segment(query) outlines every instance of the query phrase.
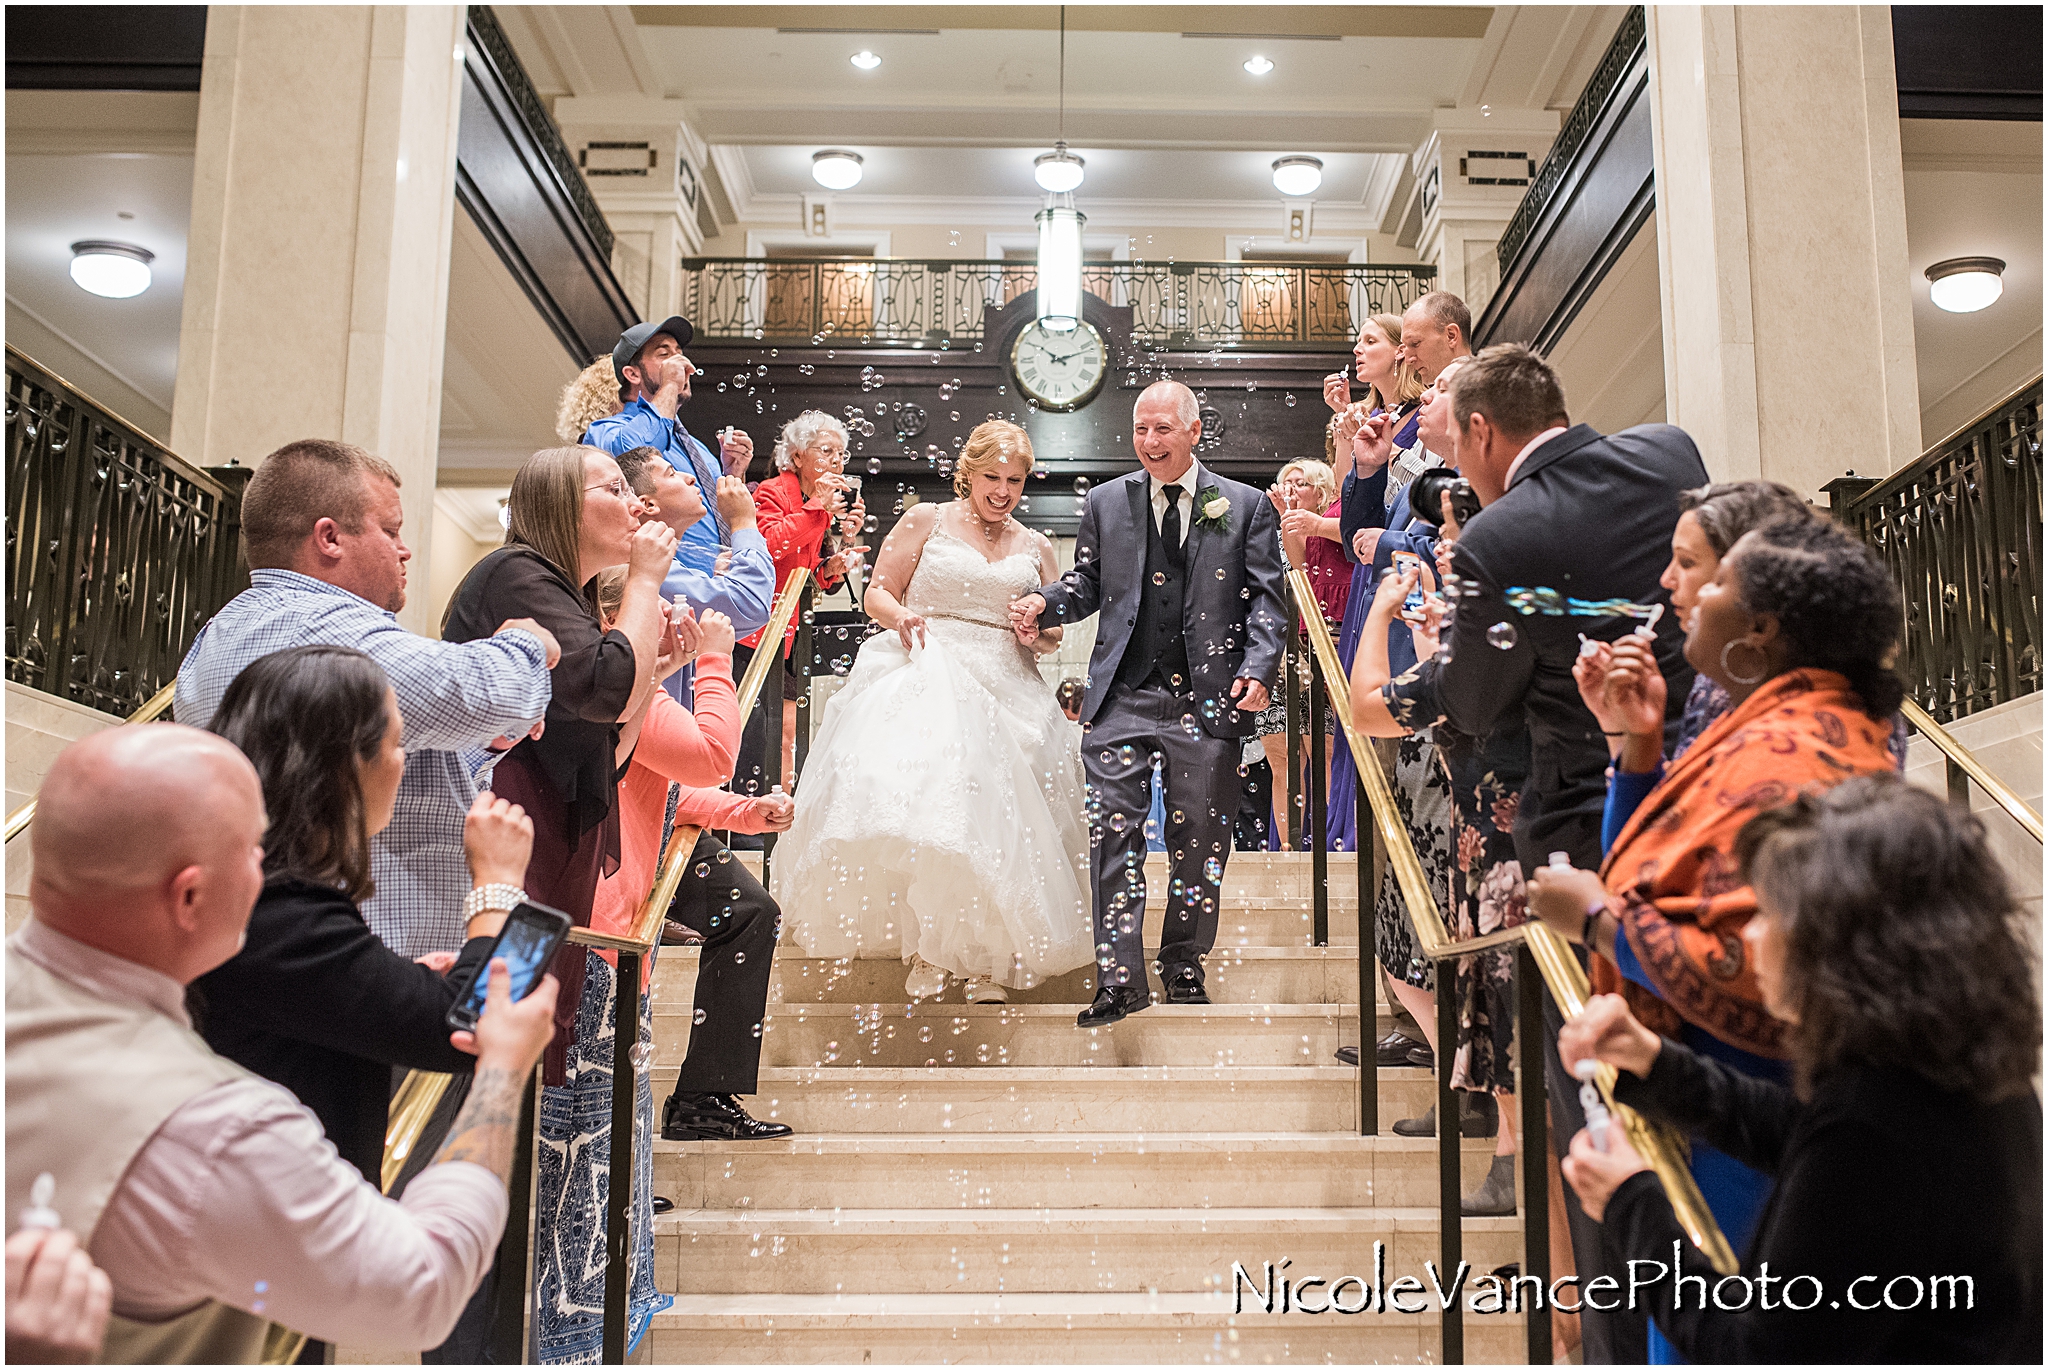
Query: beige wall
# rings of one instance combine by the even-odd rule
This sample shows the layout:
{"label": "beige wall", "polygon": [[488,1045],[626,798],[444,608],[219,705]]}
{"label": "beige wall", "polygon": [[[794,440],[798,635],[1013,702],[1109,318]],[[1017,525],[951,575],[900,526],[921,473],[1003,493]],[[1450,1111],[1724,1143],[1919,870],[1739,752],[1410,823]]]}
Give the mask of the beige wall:
{"label": "beige wall", "polygon": [[[9,681],[5,688],[6,738],[5,780],[6,810],[10,814],[33,797],[59,754],[70,743],[121,721],[117,718]],[[27,896],[31,869],[29,834],[25,833],[7,846],[5,928],[10,935],[28,914]]]}
{"label": "beige wall", "polygon": [[426,559],[426,584],[414,592],[423,592],[430,612],[419,630],[432,637],[439,637],[439,626],[449,600],[467,572],[485,555],[502,545],[502,540],[479,541],[472,537],[469,529],[437,504],[432,511],[433,530]]}
{"label": "beige wall", "polygon": [[[2043,696],[2038,692],[1948,724],[1948,732],[2038,813],[2041,807],[2043,786]],[[1977,787],[1971,786],[1971,810],[1985,825],[1989,844],[2006,870],[2028,919],[2032,942],[2038,958],[2041,947],[2043,848]],[[1916,735],[1910,742],[1906,775],[1911,782],[1941,794],[1947,791],[1945,756],[1924,738]]]}

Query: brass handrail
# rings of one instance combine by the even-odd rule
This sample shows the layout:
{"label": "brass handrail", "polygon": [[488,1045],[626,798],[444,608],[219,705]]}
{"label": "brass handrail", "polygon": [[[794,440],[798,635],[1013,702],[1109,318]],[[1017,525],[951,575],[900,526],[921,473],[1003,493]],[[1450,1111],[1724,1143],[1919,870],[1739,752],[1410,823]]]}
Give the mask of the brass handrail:
{"label": "brass handrail", "polygon": [[[1349,680],[1304,569],[1289,570],[1289,586],[1307,626],[1312,649],[1328,684],[1327,698],[1352,752],[1387,853],[1425,955],[1438,962],[1516,942],[1526,942],[1551,993],[1567,1021],[1583,1008],[1591,988],[1563,940],[1537,920],[1460,942],[1451,940],[1376,752],[1356,728],[1352,717]],[[1737,1273],[1740,1266],[1684,1162],[1680,1139],[1660,1124],[1653,1123],[1613,1099],[1614,1070],[1603,1065],[1595,1083],[1611,1113],[1621,1121],[1632,1143],[1658,1177],[1687,1235],[1721,1275]],[[1449,1060],[1448,1044],[1440,1044],[1439,1060]]]}
{"label": "brass handrail", "polygon": [[[117,726],[151,722],[161,716],[172,704],[177,681],[175,676],[140,708]],[[1,843],[10,842],[31,824],[38,800],[31,798],[7,817]]]}
{"label": "brass handrail", "polygon": [[1979,762],[1972,751],[1963,745],[1917,703],[1909,698],[1901,702],[1901,712],[1906,720],[2001,807],[2039,844],[2044,841],[2042,817],[2007,785]]}

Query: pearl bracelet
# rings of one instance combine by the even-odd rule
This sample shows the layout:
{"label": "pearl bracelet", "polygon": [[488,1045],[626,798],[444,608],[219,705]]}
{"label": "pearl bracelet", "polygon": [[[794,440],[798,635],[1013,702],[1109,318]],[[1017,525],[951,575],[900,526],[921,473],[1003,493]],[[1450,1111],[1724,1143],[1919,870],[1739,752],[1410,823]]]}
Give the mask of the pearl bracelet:
{"label": "pearl bracelet", "polygon": [[488,883],[474,887],[465,897],[462,906],[462,915],[465,923],[485,912],[508,912],[526,900],[526,892],[518,886],[505,883]]}

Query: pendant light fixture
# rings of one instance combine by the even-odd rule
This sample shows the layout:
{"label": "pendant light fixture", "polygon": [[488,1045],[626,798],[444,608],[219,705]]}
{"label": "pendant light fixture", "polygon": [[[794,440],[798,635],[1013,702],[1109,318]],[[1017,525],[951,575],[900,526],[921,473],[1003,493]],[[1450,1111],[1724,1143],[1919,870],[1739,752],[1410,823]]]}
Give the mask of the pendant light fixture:
{"label": "pendant light fixture", "polygon": [[1065,8],[1060,7],[1059,137],[1053,152],[1036,159],[1034,175],[1039,184],[1049,192],[1046,205],[1036,217],[1039,238],[1038,259],[1037,322],[1049,332],[1069,332],[1079,326],[1082,310],[1081,288],[1082,240],[1085,218],[1074,205],[1071,192],[1082,182],[1083,160],[1070,153],[1064,140],[1064,102]]}

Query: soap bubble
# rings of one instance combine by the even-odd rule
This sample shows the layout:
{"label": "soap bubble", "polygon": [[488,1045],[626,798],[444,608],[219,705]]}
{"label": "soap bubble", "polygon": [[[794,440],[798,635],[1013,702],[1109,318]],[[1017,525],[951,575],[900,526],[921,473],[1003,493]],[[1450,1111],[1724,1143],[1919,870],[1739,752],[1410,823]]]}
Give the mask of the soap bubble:
{"label": "soap bubble", "polygon": [[1285,395],[1284,404],[1288,407],[1295,407],[1297,402],[1295,395],[1291,392]]}
{"label": "soap bubble", "polygon": [[1077,476],[1073,482],[1073,489],[1077,495],[1085,496],[1092,487],[1092,483],[1087,476]]}
{"label": "soap bubble", "polygon": [[1512,650],[1518,640],[1517,630],[1512,624],[1503,621],[1495,624],[1487,630],[1486,638],[1490,645],[1502,651]]}

